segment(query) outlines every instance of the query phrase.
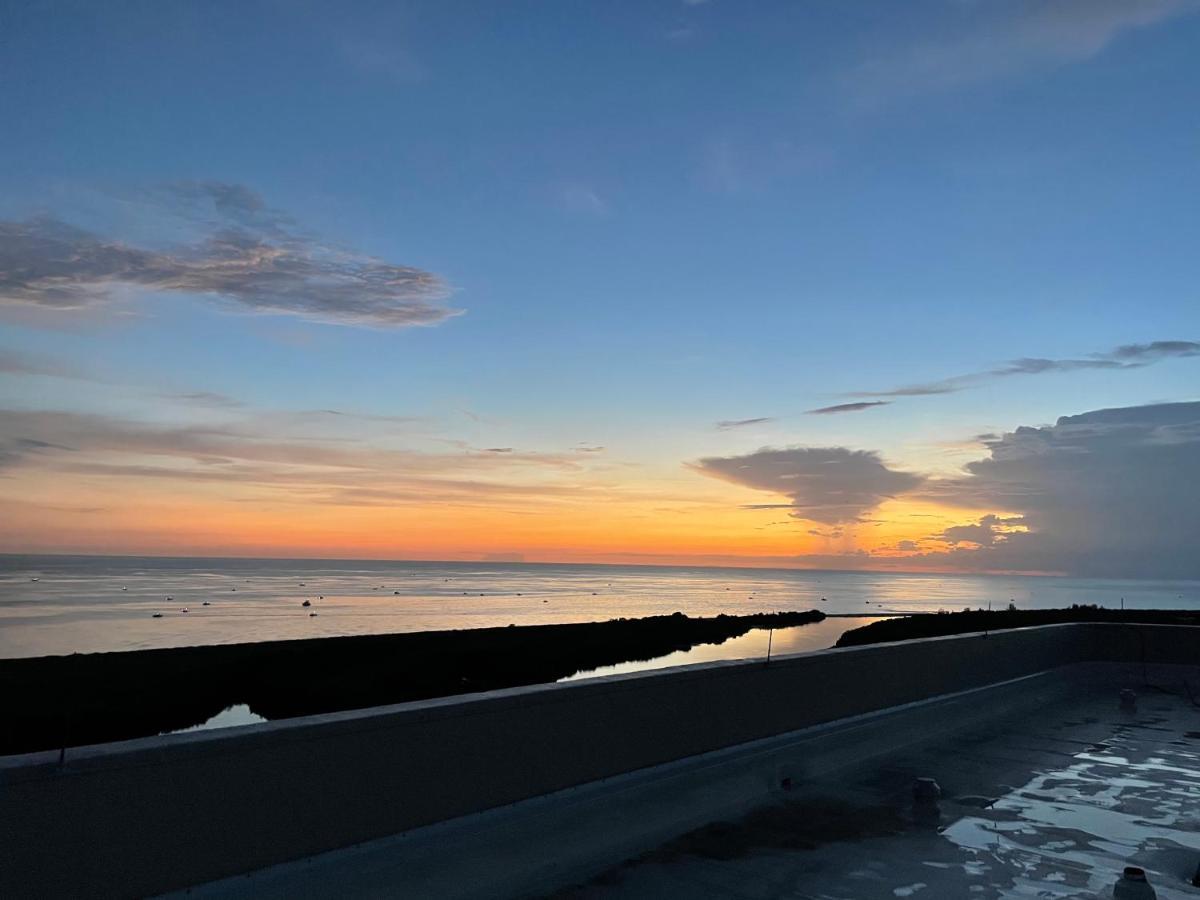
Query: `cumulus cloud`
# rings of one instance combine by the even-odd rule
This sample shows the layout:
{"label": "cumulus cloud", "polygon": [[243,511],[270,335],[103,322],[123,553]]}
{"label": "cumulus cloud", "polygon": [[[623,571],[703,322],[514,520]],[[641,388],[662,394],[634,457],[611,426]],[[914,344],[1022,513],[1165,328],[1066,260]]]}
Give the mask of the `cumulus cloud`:
{"label": "cumulus cloud", "polygon": [[862,411],[884,405],[888,405],[889,401],[877,400],[875,401],[863,401],[840,404],[809,410],[808,414],[818,415],[837,414]]}
{"label": "cumulus cloud", "polygon": [[979,549],[952,554],[959,563],[994,568],[1060,571],[1101,576],[1200,578],[1200,555],[1196,548],[1196,535],[1200,533],[1200,401],[1101,410],[1061,418],[1051,426],[1022,427],[986,442],[988,457],[967,465],[965,477],[925,485],[929,497],[957,504],[1019,512],[1024,530],[1008,530],[1001,541],[997,533],[1017,523],[991,516],[976,525],[947,529],[938,539],[972,541]]}
{"label": "cumulus cloud", "polygon": [[738,420],[723,420],[716,423],[717,430],[726,431],[759,424],[762,424],[774,421],[773,417],[758,417]]}
{"label": "cumulus cloud", "polygon": [[1197,9],[1195,0],[1017,0],[996,4],[970,4],[944,3],[937,22],[937,33],[928,38],[889,46],[847,74],[847,85],[857,100],[868,106],[915,95],[946,91],[1080,62],[1095,57],[1126,32],[1156,24]]}
{"label": "cumulus cloud", "polygon": [[739,485],[787,496],[794,517],[830,525],[855,521],[887,499],[917,487],[922,481],[921,476],[888,468],[874,452],[851,450],[843,447],[794,447],[781,449],[765,448],[749,455],[704,458],[694,465],[697,471]]}
{"label": "cumulus cloud", "polygon": [[[960,570],[1062,572],[1084,576],[1200,579],[1196,535],[1200,533],[1200,401],[1098,410],[1060,418],[1052,425],[1019,427],[1008,433],[979,435],[987,456],[965,465],[962,476],[936,479],[891,469],[874,453],[837,447],[765,449],[747,455],[701,459],[693,467],[706,475],[787,498],[787,502],[765,502],[742,507],[761,510],[788,509],[794,518],[820,523],[807,534],[823,539],[853,534],[844,526],[864,523],[867,512],[896,495],[982,512],[974,522],[950,525],[919,540],[901,541],[892,548],[906,556],[870,555],[871,564],[885,567],[894,563]],[[1119,348],[1104,356],[1138,362],[1195,352],[1186,342]],[[857,557],[838,557],[848,564],[864,559],[861,548]],[[809,563],[811,558],[799,555],[792,561]]]}
{"label": "cumulus cloud", "polygon": [[186,183],[163,188],[155,194],[159,212],[203,225],[200,235],[184,246],[164,249],[139,246],[89,232],[53,217],[0,222],[0,305],[22,305],[61,310],[75,310],[110,300],[118,289],[131,288],[149,292],[186,294],[219,299],[231,307],[254,313],[291,315],[317,322],[378,327],[400,327],[436,324],[458,313],[442,304],[449,291],[435,274],[342,249],[301,233],[287,217],[269,209],[258,195],[244,186],[207,182]]}
{"label": "cumulus cloud", "polygon": [[[1128,370],[1142,368],[1168,359],[1200,357],[1200,342],[1177,340],[1163,340],[1148,343],[1123,345],[1109,351],[1089,354],[1081,358],[1055,358],[1025,357],[1012,360],[990,369],[954,376],[934,382],[904,386],[888,390],[856,392],[845,395],[850,397],[885,398],[946,394],[960,391],[990,380],[1018,376],[1026,376],[1087,370]],[[829,407],[830,411],[841,411],[836,407]]]}
{"label": "cumulus cloud", "polygon": [[989,514],[982,517],[977,523],[948,527],[933,537],[937,540],[956,545],[966,543],[987,547],[994,546],[997,542],[1006,540],[1009,533],[1017,530],[1017,526],[1022,526],[1024,522],[1023,517],[1001,517],[994,514]]}

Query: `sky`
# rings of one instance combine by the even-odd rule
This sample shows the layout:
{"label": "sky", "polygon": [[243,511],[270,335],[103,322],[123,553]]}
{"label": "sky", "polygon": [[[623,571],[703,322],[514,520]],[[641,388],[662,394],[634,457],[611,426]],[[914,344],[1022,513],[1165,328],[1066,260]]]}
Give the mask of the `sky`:
{"label": "sky", "polygon": [[912,3],[634,0],[602,3],[0,2],[0,551],[605,562],[1200,578],[1200,315],[1197,211],[1200,207],[1200,4],[1186,0],[923,0]]}

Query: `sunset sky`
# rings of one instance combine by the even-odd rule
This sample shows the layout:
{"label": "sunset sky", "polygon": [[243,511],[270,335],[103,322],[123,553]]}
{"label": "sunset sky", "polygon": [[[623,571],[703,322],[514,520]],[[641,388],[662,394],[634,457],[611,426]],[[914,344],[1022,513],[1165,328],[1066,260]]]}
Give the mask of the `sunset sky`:
{"label": "sunset sky", "polygon": [[1200,103],[1200,5],[1189,0],[931,0],[914,3],[635,0],[605,3],[0,3],[0,551],[609,562],[1028,572],[1200,579]]}

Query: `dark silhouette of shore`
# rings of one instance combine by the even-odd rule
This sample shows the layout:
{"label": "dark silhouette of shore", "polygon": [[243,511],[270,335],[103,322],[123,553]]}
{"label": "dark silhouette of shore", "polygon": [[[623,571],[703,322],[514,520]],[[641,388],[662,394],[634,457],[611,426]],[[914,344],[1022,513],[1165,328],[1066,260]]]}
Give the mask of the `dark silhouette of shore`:
{"label": "dark silhouette of shore", "polygon": [[547,682],[603,666],[654,658],[705,643],[721,643],[756,628],[784,628],[818,622],[826,617],[817,611],[690,619],[682,614],[601,622],[374,635],[0,660],[0,695],[5,698],[5,728],[0,731],[0,755],[143,737],[199,724],[232,705],[243,704],[269,720]]}
{"label": "dark silhouette of shore", "polygon": [[835,647],[847,647],[957,634],[1072,622],[1092,622],[1200,625],[1200,612],[1180,610],[1118,610],[1089,605],[1075,605],[1069,608],[1034,610],[1007,609],[998,611],[980,610],[965,610],[960,612],[912,615],[880,620],[842,633]]}

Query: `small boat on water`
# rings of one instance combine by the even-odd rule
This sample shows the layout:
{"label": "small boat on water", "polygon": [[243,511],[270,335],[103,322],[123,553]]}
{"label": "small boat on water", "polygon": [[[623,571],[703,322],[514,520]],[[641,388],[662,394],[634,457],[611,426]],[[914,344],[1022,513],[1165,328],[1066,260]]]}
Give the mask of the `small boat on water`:
{"label": "small boat on water", "polygon": [[202,606],[206,607],[211,605],[210,601],[203,601]]}
{"label": "small boat on water", "polygon": [[181,613],[189,613],[189,608],[185,607],[184,607],[180,609]]}
{"label": "small boat on water", "polygon": [[156,612],[151,616],[154,618],[162,618],[163,614],[160,612]]}
{"label": "small boat on water", "polygon": [[309,607],[312,605],[310,600],[305,599],[302,603],[302,607]]}

